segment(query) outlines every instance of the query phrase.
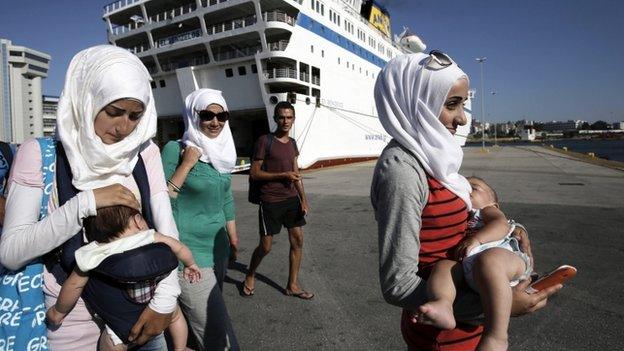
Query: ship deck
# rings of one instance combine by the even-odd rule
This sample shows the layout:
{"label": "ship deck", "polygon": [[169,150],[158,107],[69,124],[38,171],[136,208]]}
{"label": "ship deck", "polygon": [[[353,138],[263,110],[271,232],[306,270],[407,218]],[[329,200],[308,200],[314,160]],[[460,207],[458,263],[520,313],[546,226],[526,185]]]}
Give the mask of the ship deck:
{"label": "ship deck", "polygon": [[[251,298],[240,298],[236,284],[244,279],[244,270],[258,239],[257,209],[247,202],[247,175],[233,175],[233,186],[237,209],[237,222],[240,244],[239,262],[228,273],[230,280],[224,285],[224,295],[242,350],[405,350],[399,329],[400,310],[385,303],[380,293],[377,275],[377,241],[376,226],[368,195],[374,161],[305,172],[305,186],[310,199],[311,211],[305,231],[304,259],[300,275],[302,286],[317,294],[311,302],[284,296],[281,290],[287,279],[288,241],[285,231],[275,237],[273,250],[260,266],[255,295]],[[512,319],[510,330],[510,350],[615,350],[624,348],[621,332],[624,328],[624,308],[622,304],[624,285],[624,238],[621,227],[624,216],[624,172],[582,162],[542,147],[500,147],[483,154],[479,148],[466,148],[463,174],[483,177],[498,191],[502,209],[507,215],[526,225],[529,230],[538,273],[544,273],[561,264],[570,264],[578,267],[579,273],[543,310],[528,316]]]}

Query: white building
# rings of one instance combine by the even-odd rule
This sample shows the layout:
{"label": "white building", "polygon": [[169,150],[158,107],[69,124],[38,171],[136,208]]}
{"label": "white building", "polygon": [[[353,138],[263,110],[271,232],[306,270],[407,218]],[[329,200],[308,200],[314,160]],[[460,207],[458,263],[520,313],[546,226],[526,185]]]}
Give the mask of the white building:
{"label": "white building", "polygon": [[53,96],[43,95],[43,136],[53,136],[55,132],[56,122],[56,113],[58,108],[59,96]]}
{"label": "white building", "polygon": [[20,143],[29,138],[43,136],[42,99],[42,78],[46,78],[51,57],[44,53],[26,47],[13,45],[10,40],[0,38],[0,109],[1,113],[0,130],[0,140],[16,143]]}
{"label": "white building", "polygon": [[526,125],[522,128],[520,135],[522,141],[534,141],[536,137],[536,131],[532,126]]}
{"label": "white building", "polygon": [[545,122],[543,125],[542,130],[548,132],[562,132],[578,130],[583,122],[579,120],[569,120],[567,121],[559,121]]}
{"label": "white building", "polygon": [[624,128],[624,121],[620,122],[615,122],[612,124],[613,128],[613,129],[618,130],[623,130]]}

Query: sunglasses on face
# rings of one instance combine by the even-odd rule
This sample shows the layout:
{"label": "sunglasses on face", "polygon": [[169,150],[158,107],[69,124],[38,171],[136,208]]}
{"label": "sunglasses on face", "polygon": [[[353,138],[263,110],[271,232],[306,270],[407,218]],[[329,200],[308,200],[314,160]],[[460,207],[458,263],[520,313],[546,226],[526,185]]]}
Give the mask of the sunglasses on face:
{"label": "sunglasses on face", "polygon": [[210,121],[214,119],[216,117],[219,122],[226,122],[229,118],[229,112],[225,111],[224,111],[217,113],[207,110],[196,111],[198,110],[194,111],[197,113],[201,121]]}
{"label": "sunglasses on face", "polygon": [[453,64],[453,60],[446,54],[438,50],[432,50],[429,54],[429,58],[427,58],[427,62],[425,64],[426,68],[435,70],[439,70],[447,67]]}

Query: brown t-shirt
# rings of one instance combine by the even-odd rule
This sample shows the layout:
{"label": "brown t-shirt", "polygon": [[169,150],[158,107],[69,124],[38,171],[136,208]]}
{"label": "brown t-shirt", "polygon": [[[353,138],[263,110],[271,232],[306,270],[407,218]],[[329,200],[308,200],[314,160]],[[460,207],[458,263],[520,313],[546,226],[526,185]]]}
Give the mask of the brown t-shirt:
{"label": "brown t-shirt", "polygon": [[[265,172],[276,173],[294,171],[294,160],[299,154],[297,146],[294,140],[291,137],[287,143],[283,143],[276,138],[271,133],[260,137],[256,143],[255,148],[254,160],[263,160],[263,168]],[[273,203],[286,200],[293,197],[297,197],[298,193],[293,183],[289,181],[267,181],[262,184],[260,188],[261,193],[260,198],[261,202]],[[268,138],[273,138],[271,143],[270,152],[265,159],[265,151],[267,144]]]}

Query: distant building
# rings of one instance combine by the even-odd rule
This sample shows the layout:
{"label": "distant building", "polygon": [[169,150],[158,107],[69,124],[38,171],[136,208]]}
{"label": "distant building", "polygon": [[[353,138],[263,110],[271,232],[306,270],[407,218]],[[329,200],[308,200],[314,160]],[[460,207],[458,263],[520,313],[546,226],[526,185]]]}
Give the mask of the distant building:
{"label": "distant building", "polygon": [[612,124],[614,130],[615,129],[624,130],[624,121],[620,122],[616,122]]}
{"label": "distant building", "polygon": [[536,129],[529,125],[524,125],[522,129],[521,128],[520,136],[521,140],[526,141],[534,141],[536,137]]}
{"label": "distant building", "polygon": [[56,114],[58,107],[59,97],[53,96],[43,95],[43,115],[42,113],[43,121],[43,136],[53,136],[55,132],[56,122]]}
{"label": "distant building", "polygon": [[542,131],[547,132],[562,132],[578,130],[581,125],[582,121],[574,121],[570,120],[563,122],[559,121],[545,122],[542,127]]}
{"label": "distant building", "polygon": [[22,46],[14,46],[10,40],[0,38],[0,140],[20,143],[29,138],[43,136],[42,78],[46,78],[51,57],[47,54]]}

